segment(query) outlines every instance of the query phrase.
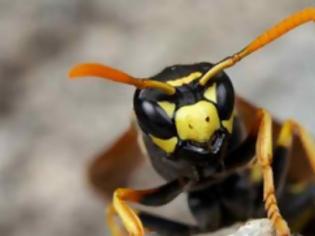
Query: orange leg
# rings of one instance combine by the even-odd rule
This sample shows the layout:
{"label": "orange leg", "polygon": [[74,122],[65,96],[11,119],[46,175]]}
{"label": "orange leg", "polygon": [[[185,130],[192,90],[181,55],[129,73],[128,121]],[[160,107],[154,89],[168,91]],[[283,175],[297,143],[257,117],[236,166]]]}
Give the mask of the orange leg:
{"label": "orange leg", "polygon": [[107,225],[109,228],[112,236],[125,236],[126,234],[126,232],[116,223],[114,218],[116,214],[115,208],[114,208],[113,204],[111,204],[107,207],[106,212],[106,221]]}
{"label": "orange leg", "polygon": [[302,127],[301,125],[296,122],[294,122],[294,129],[295,131],[298,135],[301,140],[303,146],[306,151],[308,160],[310,165],[311,165],[314,175],[315,173],[315,143],[312,137],[307,130]]}
{"label": "orange leg", "polygon": [[146,205],[155,206],[163,205],[169,202],[174,199],[177,195],[181,193],[188,182],[187,180],[175,180],[160,187],[146,190],[137,190],[122,188],[117,189],[114,193],[113,200],[113,204],[108,207],[107,214],[107,222],[110,228],[111,232],[113,236],[122,236],[125,234],[116,223],[114,220],[114,216],[118,214],[125,228],[131,236],[144,236],[145,230],[143,225],[140,219],[137,214],[133,209],[128,206],[127,202],[131,202],[138,203]]}
{"label": "orange leg", "polygon": [[264,190],[263,188],[264,196],[265,208],[267,212],[267,215],[273,224],[276,230],[278,236],[286,236],[290,235],[290,230],[286,222],[281,215],[277,202],[275,191],[274,181],[272,168],[271,166],[273,157],[272,152],[273,152],[272,137],[272,121],[271,117],[267,111],[262,109],[258,111],[258,119],[257,126],[251,131],[253,135],[257,134],[256,149],[256,156],[258,163],[262,170],[263,181],[264,185]]}
{"label": "orange leg", "polygon": [[205,85],[209,79],[210,79],[218,73],[226,68],[230,67],[245,57],[254,52],[285,34],[289,31],[301,25],[310,21],[315,21],[315,7],[309,7],[297,12],[288,17],[266,31],[251,42],[242,50],[228,57],[222,61],[217,64],[206,73],[200,80],[200,85]]}
{"label": "orange leg", "polygon": [[115,191],[113,199],[113,206],[115,210],[120,217],[123,223],[130,235],[135,236],[144,236],[144,228],[141,221],[135,212],[135,211],[130,208],[125,201],[127,200],[137,202],[139,202],[142,194],[133,190],[129,189],[119,189]]}

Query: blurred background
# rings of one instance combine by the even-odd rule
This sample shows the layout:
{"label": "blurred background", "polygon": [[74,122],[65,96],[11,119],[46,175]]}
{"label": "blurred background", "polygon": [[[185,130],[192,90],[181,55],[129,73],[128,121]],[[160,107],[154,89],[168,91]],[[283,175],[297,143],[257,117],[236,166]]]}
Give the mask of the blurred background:
{"label": "blurred background", "polygon": [[[172,64],[206,61],[215,62],[237,51],[265,29],[296,10],[315,4],[314,0],[266,0],[262,1],[196,0],[192,1],[172,0],[138,1],[118,0],[27,0],[0,0],[0,223],[0,236],[23,236],[36,235],[53,236],[108,235],[104,219],[104,201],[93,192],[86,179],[86,167],[96,154],[109,144],[128,126],[133,88],[101,80],[88,80],[68,81],[67,72],[74,64],[85,61],[97,61],[119,68],[136,76],[149,76]],[[308,24],[291,33],[227,71],[233,81],[238,94],[269,110],[278,118],[294,117],[315,134],[314,104],[315,72],[315,24]],[[155,186],[160,180],[147,165],[133,179],[134,185],[142,188]],[[189,218],[183,195],[175,201],[177,211],[170,211],[170,207],[162,207],[163,212],[173,216],[185,214]]]}

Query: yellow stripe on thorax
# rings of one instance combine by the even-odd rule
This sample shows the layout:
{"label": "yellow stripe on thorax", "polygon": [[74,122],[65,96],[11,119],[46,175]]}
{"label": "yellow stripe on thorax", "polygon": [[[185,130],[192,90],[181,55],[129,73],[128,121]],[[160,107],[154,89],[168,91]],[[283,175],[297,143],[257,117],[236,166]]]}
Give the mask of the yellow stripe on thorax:
{"label": "yellow stripe on thorax", "polygon": [[198,72],[194,72],[192,73],[187,76],[179,78],[175,80],[172,80],[165,82],[175,87],[179,87],[185,84],[188,84],[197,79],[201,77],[202,73]]}

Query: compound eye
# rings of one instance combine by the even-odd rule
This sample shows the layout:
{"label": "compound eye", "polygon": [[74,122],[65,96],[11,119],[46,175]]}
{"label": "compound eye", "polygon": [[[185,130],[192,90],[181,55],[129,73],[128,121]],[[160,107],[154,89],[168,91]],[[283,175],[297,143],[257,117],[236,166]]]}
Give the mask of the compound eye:
{"label": "compound eye", "polygon": [[222,77],[214,83],[209,85],[206,89],[204,93],[204,97],[208,100],[216,103],[218,109],[219,115],[221,120],[228,120],[231,116],[232,113],[234,109],[234,101],[235,97],[234,90],[233,86],[230,80],[226,77]]}
{"label": "compound eye", "polygon": [[146,134],[153,135],[159,138],[166,139],[170,138],[176,135],[176,129],[173,123],[171,118],[167,115],[166,111],[161,108],[157,102],[155,102],[144,100],[138,100],[135,104],[135,110],[139,125]]}

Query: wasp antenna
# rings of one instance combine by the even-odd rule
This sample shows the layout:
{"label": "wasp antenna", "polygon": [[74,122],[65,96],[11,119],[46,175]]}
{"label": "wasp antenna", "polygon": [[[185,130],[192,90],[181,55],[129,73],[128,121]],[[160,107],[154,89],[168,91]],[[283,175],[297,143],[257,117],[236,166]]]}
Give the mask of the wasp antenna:
{"label": "wasp antenna", "polygon": [[136,78],[116,69],[104,65],[93,63],[89,63],[85,64],[81,64],[76,66],[70,70],[69,75],[70,79],[75,79],[79,77],[94,76],[110,80],[121,83],[126,84],[132,85],[140,89],[149,88],[153,88],[158,89],[166,93],[171,95],[175,93],[176,91],[174,87],[166,83],[154,80]]}
{"label": "wasp antenna", "polygon": [[308,7],[291,15],[269,29],[264,32],[251,42],[242,50],[225,59],[218,63],[213,67],[201,78],[199,82],[201,85],[205,85],[209,79],[210,79],[218,73],[223,70],[232,66],[239,61],[245,57],[277,39],[291,30],[301,25],[310,21],[315,21],[315,7]]}

